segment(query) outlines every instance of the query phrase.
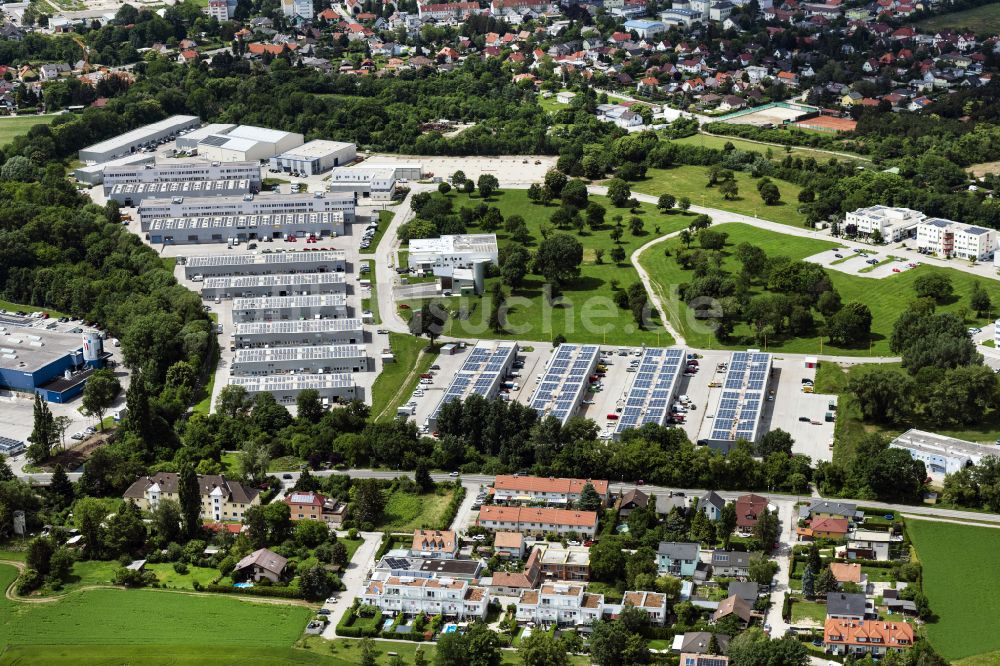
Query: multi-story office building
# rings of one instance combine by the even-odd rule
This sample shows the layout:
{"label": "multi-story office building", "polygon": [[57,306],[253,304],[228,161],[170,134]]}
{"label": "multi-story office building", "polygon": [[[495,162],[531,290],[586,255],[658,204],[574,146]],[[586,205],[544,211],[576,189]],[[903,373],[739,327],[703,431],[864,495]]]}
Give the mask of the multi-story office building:
{"label": "multi-story office building", "polygon": [[906,208],[899,208],[877,205],[866,208],[862,208],[846,213],[844,223],[845,227],[852,225],[856,228],[858,235],[870,237],[876,232],[887,242],[899,242],[914,235],[918,225],[927,217],[921,212]]}
{"label": "multi-story office building", "polygon": [[981,227],[938,218],[930,218],[921,222],[917,227],[917,248],[944,257],[952,257],[982,261],[993,257],[996,246],[996,231]]}

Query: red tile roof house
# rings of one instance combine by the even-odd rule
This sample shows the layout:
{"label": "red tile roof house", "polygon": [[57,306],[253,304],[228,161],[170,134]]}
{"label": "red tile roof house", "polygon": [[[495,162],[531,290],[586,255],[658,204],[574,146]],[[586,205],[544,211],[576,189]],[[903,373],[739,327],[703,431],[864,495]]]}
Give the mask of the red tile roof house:
{"label": "red tile roof house", "polygon": [[554,533],[560,536],[574,534],[582,538],[593,538],[596,533],[598,518],[597,512],[567,510],[561,509],[511,506],[511,507],[487,505],[482,507],[477,520],[478,525],[490,531],[516,531],[523,534],[542,535]]}
{"label": "red tile roof house", "polygon": [[290,517],[292,521],[305,520],[313,520],[322,521],[330,525],[338,525],[343,522],[346,515],[346,504],[329,499],[319,493],[307,492],[290,492],[283,500],[290,508]]}
{"label": "red tile roof house", "polygon": [[846,619],[827,618],[824,627],[824,644],[828,652],[835,655],[844,655],[848,654],[862,656],[870,654],[876,657],[880,657],[891,651],[901,652],[912,647],[914,640],[914,631],[912,626],[904,622],[889,622],[878,620],[869,620],[861,621]]}
{"label": "red tile roof house", "polygon": [[737,533],[741,536],[750,536],[758,522],[760,516],[767,508],[768,504],[768,500],[764,497],[753,494],[739,496],[735,502]]}

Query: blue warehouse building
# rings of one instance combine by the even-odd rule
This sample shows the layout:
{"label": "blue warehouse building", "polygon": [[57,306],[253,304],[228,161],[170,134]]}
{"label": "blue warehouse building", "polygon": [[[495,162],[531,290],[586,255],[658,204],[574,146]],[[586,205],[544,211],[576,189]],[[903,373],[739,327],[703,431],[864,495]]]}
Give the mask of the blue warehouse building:
{"label": "blue warehouse building", "polygon": [[40,394],[46,401],[56,403],[68,402],[81,393],[88,377],[96,370],[104,366],[105,360],[111,355],[104,352],[102,340],[98,334],[89,332],[82,335],[56,332],[37,328],[9,325],[0,325],[0,388]]}

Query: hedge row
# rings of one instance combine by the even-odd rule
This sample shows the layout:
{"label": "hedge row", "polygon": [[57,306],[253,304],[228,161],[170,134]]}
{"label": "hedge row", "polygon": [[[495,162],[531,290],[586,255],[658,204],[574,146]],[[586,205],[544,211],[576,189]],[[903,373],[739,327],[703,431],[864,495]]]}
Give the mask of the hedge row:
{"label": "hedge row", "polygon": [[380,635],[380,629],[382,622],[382,615],[381,611],[377,611],[374,617],[374,621],[370,625],[360,626],[353,626],[358,617],[352,607],[343,617],[337,627],[336,632],[338,636],[353,638],[375,637]]}
{"label": "hedge row", "polygon": [[446,530],[450,528],[466,495],[466,488],[460,484],[454,493],[449,503],[441,517],[439,523],[432,529]]}
{"label": "hedge row", "polygon": [[265,587],[235,588],[231,586],[214,584],[204,586],[204,590],[209,592],[225,594],[238,594],[256,596],[295,599],[302,599],[301,592],[295,588],[283,587]]}

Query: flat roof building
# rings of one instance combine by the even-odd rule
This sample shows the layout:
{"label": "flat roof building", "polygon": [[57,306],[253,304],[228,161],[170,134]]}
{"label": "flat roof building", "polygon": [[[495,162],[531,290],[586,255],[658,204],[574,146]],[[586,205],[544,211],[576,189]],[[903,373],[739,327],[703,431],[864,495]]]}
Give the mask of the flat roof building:
{"label": "flat roof building", "polygon": [[235,322],[255,322],[292,321],[319,318],[344,318],[348,313],[345,294],[300,295],[265,297],[235,298],[233,305],[233,318]]}
{"label": "flat roof building", "polygon": [[234,180],[247,180],[253,188],[258,189],[261,185],[261,168],[258,162],[231,162],[227,163],[185,160],[171,160],[163,163],[127,164],[115,164],[106,166],[102,175],[106,195],[112,186],[120,184]]}
{"label": "flat roof building", "polygon": [[910,209],[876,205],[866,208],[862,208],[846,213],[844,225],[854,225],[859,235],[872,236],[876,230],[886,242],[898,242],[916,234],[917,225],[927,217],[921,212]]}
{"label": "flat roof building", "polygon": [[270,158],[270,168],[285,171],[292,171],[307,175],[314,175],[350,163],[357,159],[356,144],[324,140],[314,140],[289,150]]}
{"label": "flat roof building", "polygon": [[397,180],[391,168],[352,167],[334,169],[329,178],[326,185],[327,190],[333,192],[353,192],[359,201],[366,199],[383,202],[392,200],[395,194],[395,187]]}
{"label": "flat roof building", "polygon": [[916,429],[910,429],[890,442],[890,447],[906,450],[913,459],[924,461],[928,473],[944,475],[953,473],[972,465],[978,465],[985,456],[1000,456],[1000,446],[980,444]]}
{"label": "flat roof building", "polygon": [[440,278],[442,289],[462,292],[471,291],[477,294],[484,292],[486,269],[488,264],[498,265],[498,252],[495,234],[463,234],[441,236],[437,238],[414,239],[409,242],[408,266],[412,270],[426,274],[432,274]]}
{"label": "flat roof building", "polygon": [[130,207],[145,199],[169,197],[224,197],[241,196],[252,191],[250,181],[245,179],[234,180],[198,180],[186,181],[121,183],[109,186],[105,184],[105,191],[107,198],[125,206]]}
{"label": "flat roof building", "polygon": [[235,324],[234,340],[239,348],[248,348],[279,345],[307,345],[360,344],[364,342],[364,334],[361,320],[356,318],[344,318],[342,319],[311,319],[295,321],[280,321],[239,323]]}
{"label": "flat roof building", "polygon": [[243,386],[250,395],[262,392],[271,393],[277,402],[284,404],[293,404],[301,390],[312,389],[317,391],[320,397],[328,400],[348,402],[354,400],[364,400],[364,389],[357,385],[352,374],[280,374],[249,376],[231,376],[227,384]]}
{"label": "flat roof building", "polygon": [[238,254],[230,253],[215,255],[188,257],[184,265],[185,275],[188,280],[197,276],[208,277],[213,276],[285,273],[341,271],[345,270],[346,253],[340,249],[312,252],[299,251],[281,252],[269,252],[257,254]]}
{"label": "flat roof building", "polygon": [[737,440],[757,441],[761,435],[760,429],[762,413],[772,366],[772,355],[754,350],[743,352],[733,352],[723,383],[722,393],[708,439],[709,445],[727,452]]}
{"label": "flat roof building", "polygon": [[223,135],[235,129],[238,125],[229,123],[210,123],[202,126],[178,137],[175,142],[177,150],[189,151],[197,149],[199,142],[205,138],[212,135]]}
{"label": "flat roof building", "polygon": [[85,383],[94,370],[103,366],[105,359],[110,355],[103,351],[103,341],[97,333],[87,331],[82,336],[14,324],[12,318],[5,317],[0,329],[0,387],[16,391],[37,393],[49,402],[60,403],[67,402],[82,391]]}
{"label": "flat roof building", "polygon": [[488,399],[496,397],[517,356],[518,346],[516,342],[490,342],[480,341],[469,353],[458,372],[454,374],[447,389],[428,419],[428,426],[433,429],[436,425],[437,415],[445,404],[454,400],[463,400],[474,393]]}
{"label": "flat roof building", "polygon": [[135,153],[104,162],[82,166],[74,170],[74,176],[78,182],[93,186],[102,184],[104,180],[104,174],[111,167],[141,167],[141,165],[152,164],[155,160],[155,155],[151,153]]}
{"label": "flat roof building", "polygon": [[115,137],[81,149],[78,155],[80,161],[89,164],[101,163],[133,153],[143,148],[172,137],[184,130],[198,127],[202,123],[197,116],[181,115],[175,115],[160,121],[140,127]]}
{"label": "flat roof building", "polygon": [[580,345],[564,343],[555,349],[552,356],[547,364],[541,380],[528,404],[539,413],[540,419],[553,415],[563,426],[575,414],[589,385],[589,377],[595,370],[600,353],[599,345]]}
{"label": "flat roof building", "polygon": [[686,353],[684,349],[647,348],[642,351],[642,357],[633,377],[632,383],[626,391],[624,406],[616,427],[616,436],[620,436],[626,429],[640,427],[647,422],[665,426],[685,365]]}
{"label": "flat roof building", "polygon": [[147,217],[141,221],[142,230],[148,233],[150,243],[179,245],[186,244],[221,243],[234,238],[243,241],[284,238],[290,234],[305,238],[312,234],[319,238],[343,236],[345,220],[343,212],[289,213],[153,218]]}
{"label": "flat roof building", "polygon": [[328,273],[307,273],[214,277],[205,279],[202,285],[202,297],[207,299],[216,297],[227,298],[265,296],[282,296],[329,293],[346,293],[346,281],[343,273],[330,272]]}
{"label": "flat roof building", "polygon": [[262,347],[238,349],[230,369],[231,375],[268,375],[278,373],[295,372],[320,374],[325,373],[357,373],[371,370],[371,364],[364,345],[318,345],[287,347]]}
{"label": "flat roof building", "polygon": [[315,193],[282,194],[276,193],[249,194],[231,197],[188,197],[154,198],[142,199],[137,211],[144,226],[148,220],[160,218],[202,217],[335,212],[343,213],[345,222],[353,222],[356,204],[352,193]]}
{"label": "flat roof building", "polygon": [[241,125],[224,132],[207,135],[198,142],[197,149],[199,155],[210,160],[224,162],[255,160],[267,160],[274,156],[287,152],[303,144],[304,138],[302,134],[254,126]]}
{"label": "flat roof building", "polygon": [[948,258],[955,257],[963,259],[986,260],[993,257],[996,246],[996,231],[982,227],[939,218],[928,218],[918,223],[916,236],[918,249]]}

